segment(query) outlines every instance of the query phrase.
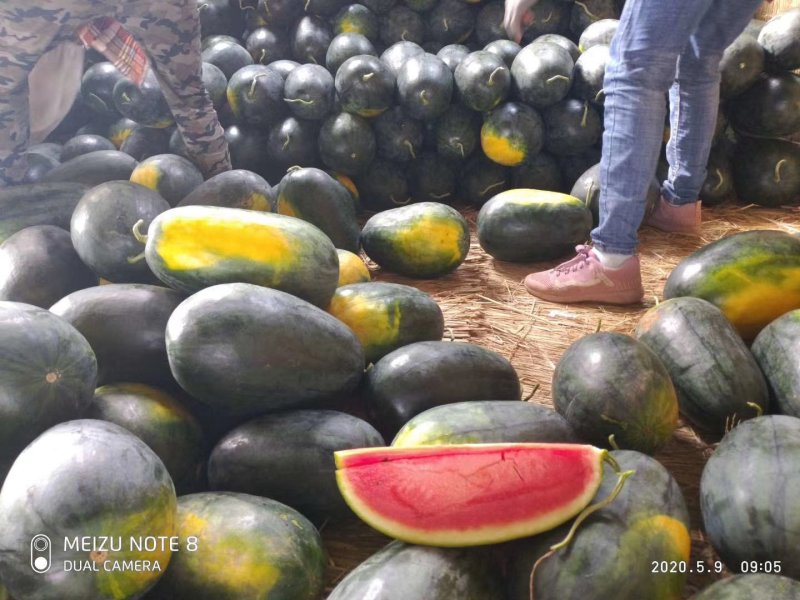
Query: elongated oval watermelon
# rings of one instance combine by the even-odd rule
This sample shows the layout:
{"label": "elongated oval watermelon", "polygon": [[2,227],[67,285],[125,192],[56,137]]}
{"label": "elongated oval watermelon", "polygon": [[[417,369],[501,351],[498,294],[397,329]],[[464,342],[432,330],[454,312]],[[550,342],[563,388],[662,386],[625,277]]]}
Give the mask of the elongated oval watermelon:
{"label": "elongated oval watermelon", "polygon": [[797,497],[800,468],[800,419],[788,416],[774,415],[749,420],[737,426],[725,436],[704,468],[700,484],[700,502],[705,530],[709,540],[729,569],[735,572],[741,572],[748,567],[748,561],[779,561],[782,574],[795,578],[800,577],[800,555],[796,552],[800,544],[800,516],[792,499]]}
{"label": "elongated oval watermelon", "polygon": [[503,600],[502,591],[488,561],[478,551],[466,549],[450,549],[411,545],[396,540],[371,556],[344,577],[329,595],[327,600],[353,600],[357,598],[369,598],[373,600],[478,600]]}
{"label": "elongated oval watermelon", "polygon": [[800,418],[800,362],[796,361],[800,353],[800,310],[794,310],[777,319],[765,327],[754,340],[751,349],[767,381],[772,399],[781,413]]}
{"label": "elongated oval watermelon", "polygon": [[25,184],[0,188],[0,244],[19,230],[36,225],[50,225],[69,230],[69,224],[73,210],[89,186],[79,183],[43,183]]}
{"label": "elongated oval watermelon", "polygon": [[757,415],[755,405],[765,412],[768,405],[768,396],[766,383],[756,361],[735,330],[717,307],[702,299],[690,297],[680,297],[662,302],[644,314],[637,327],[636,337],[656,353],[666,367],[676,390],[680,409],[693,423],[703,428],[723,433],[733,420],[737,421]]}
{"label": "elongated oval watermelon", "polygon": [[408,206],[386,210],[371,217],[362,229],[361,242],[367,255],[382,267],[409,277],[428,278],[437,277],[453,271],[465,260],[470,244],[469,227],[465,219],[456,209],[440,203],[422,202]]}
{"label": "elongated oval watermelon", "polygon": [[[300,513],[276,501],[246,494],[217,492],[183,495],[178,502],[176,535],[181,541],[181,551],[174,554],[168,571],[148,597],[154,600],[196,600],[200,599],[237,600],[318,600],[322,594],[326,556],[319,534],[312,524]],[[188,542],[196,543],[190,549]]]}
{"label": "elongated oval watermelon", "polygon": [[432,340],[441,340],[444,330],[444,318],[440,307],[429,295],[411,286],[385,282],[369,282],[349,285],[337,288],[327,311],[347,325],[356,335],[363,346],[367,362],[375,362],[387,354],[410,343]]}
{"label": "elongated oval watermelon", "polygon": [[526,189],[516,189],[503,192],[490,199],[481,209],[478,216],[478,237],[481,247],[490,255],[500,260],[515,261],[543,261],[563,256],[588,238],[592,225],[592,216],[585,204],[575,197],[555,192]]}
{"label": "elongated oval watermelon", "polygon": [[244,283],[231,283],[211,287],[195,294],[181,304],[171,315],[166,328],[166,345],[173,376],[188,393],[204,403],[230,414],[254,414],[324,402],[352,392],[362,378],[364,363],[364,354],[358,339],[343,323],[307,302],[280,291]]}
{"label": "elongated oval watermelon", "polygon": [[368,370],[364,391],[368,405],[378,423],[392,436],[414,416],[434,406],[472,400],[520,400],[521,390],[518,375],[509,361],[500,355],[478,345],[452,342],[426,341],[407,345],[386,355]]}
{"label": "elongated oval watermelon", "polygon": [[606,452],[592,446],[569,444],[467,444],[443,446],[398,447],[336,451],[337,483],[347,503],[360,518],[379,531],[406,542],[447,547],[461,547],[495,543],[528,536],[554,528],[570,519],[586,507],[600,485]]}
{"label": "elongated oval watermelon", "polygon": [[800,582],[791,578],[775,574],[758,573],[743,575],[736,575],[716,582],[709,586],[693,597],[693,600],[751,600],[758,597],[768,598],[772,600],[800,600]]}
{"label": "elongated oval watermelon", "polygon": [[265,212],[270,212],[275,199],[272,188],[264,178],[254,172],[240,169],[223,172],[209,179],[198,186],[181,200],[177,206],[187,206],[200,205],[247,209]]}
{"label": "elongated oval watermelon", "polygon": [[747,343],[751,341],[763,327],[786,312],[800,307],[800,238],[780,231],[754,230],[735,234],[708,244],[679,263],[667,279],[663,296],[668,299],[683,296],[693,296],[707,300],[719,307]]}
{"label": "elongated oval watermelon", "polygon": [[114,150],[100,150],[78,156],[56,167],[47,173],[42,180],[46,182],[66,182],[81,183],[91,186],[110,181],[119,180],[127,180],[137,165],[137,161],[127,154]]}
{"label": "elongated oval watermelon", "polygon": [[276,288],[307,300],[318,306],[327,306],[338,281],[338,261],[334,245],[324,233],[312,225],[294,217],[236,209],[205,206],[188,206],[171,209],[161,214],[150,224],[145,251],[147,263],[159,279],[179,290],[193,292],[216,284],[232,282],[247,282]]}
{"label": "elongated oval watermelon", "polygon": [[566,418],[580,436],[588,442],[603,445],[608,443],[609,436],[613,434],[619,446],[651,454],[665,444],[677,426],[678,404],[676,393],[667,369],[655,353],[643,343],[623,334],[601,332],[586,336],[573,343],[562,356],[553,374],[553,398],[556,410]]}
{"label": "elongated oval watermelon", "polygon": [[426,445],[480,443],[580,443],[579,439],[567,421],[551,408],[531,402],[512,400],[486,400],[461,402],[433,407],[417,415],[407,422],[395,436],[392,445],[402,447]]}
{"label": "elongated oval watermelon", "polygon": [[[85,419],[60,424],[48,430],[27,447],[14,462],[0,493],[0,576],[14,597],[47,600],[69,600],[139,598],[164,574],[172,554],[169,538],[176,534],[176,497],[173,484],[162,462],[147,445],[125,429],[108,422]],[[44,572],[34,570],[32,547],[37,538],[49,546],[49,568]],[[150,535],[154,539],[166,538],[166,542],[146,545],[141,541]]]}
{"label": "elongated oval watermelon", "polygon": [[385,445],[383,438],[372,426],[357,417],[331,410],[297,410],[262,416],[235,428],[219,441],[211,453],[208,466],[209,485],[212,489],[248,493],[273,499],[314,517],[347,514],[349,511],[337,488],[333,452],[341,450]]}

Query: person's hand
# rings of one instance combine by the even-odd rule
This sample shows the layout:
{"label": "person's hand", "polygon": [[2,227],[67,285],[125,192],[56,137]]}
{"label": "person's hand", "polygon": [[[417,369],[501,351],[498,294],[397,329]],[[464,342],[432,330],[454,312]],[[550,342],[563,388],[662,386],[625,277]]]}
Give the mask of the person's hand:
{"label": "person's hand", "polygon": [[525,15],[539,0],[505,0],[505,4],[504,27],[510,38],[519,43],[522,37],[524,26],[531,23],[525,23]]}

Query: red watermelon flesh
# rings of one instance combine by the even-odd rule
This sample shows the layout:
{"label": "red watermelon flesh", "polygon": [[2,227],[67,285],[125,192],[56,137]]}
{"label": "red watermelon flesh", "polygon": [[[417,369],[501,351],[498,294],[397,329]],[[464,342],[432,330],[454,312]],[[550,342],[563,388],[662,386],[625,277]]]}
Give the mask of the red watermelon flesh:
{"label": "red watermelon flesh", "polygon": [[588,444],[472,444],[437,446],[370,448],[335,452],[338,487],[351,509],[369,525],[387,535],[410,543],[449,547],[469,546],[496,543],[529,536],[557,527],[576,515],[587,506],[596,493],[602,477],[602,464],[607,452]]}

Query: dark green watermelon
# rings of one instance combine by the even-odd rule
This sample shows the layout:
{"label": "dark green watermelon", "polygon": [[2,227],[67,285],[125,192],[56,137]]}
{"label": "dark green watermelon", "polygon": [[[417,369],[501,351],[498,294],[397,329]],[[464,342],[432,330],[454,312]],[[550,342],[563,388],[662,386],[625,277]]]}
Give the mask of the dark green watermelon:
{"label": "dark green watermelon", "polygon": [[73,210],[89,187],[80,183],[59,183],[35,183],[0,188],[0,242],[4,241],[17,232],[28,227],[39,225],[52,225],[68,231]]}
{"label": "dark green watermelon", "polygon": [[471,53],[467,46],[460,44],[450,44],[441,48],[437,53],[437,57],[439,58],[454,72],[460,63]]}
{"label": "dark green watermelon", "polygon": [[514,60],[521,49],[520,45],[513,41],[500,39],[489,43],[484,48],[484,50],[500,57],[510,69]]}
{"label": "dark green watermelon", "polygon": [[262,18],[265,22],[278,27],[284,27],[288,28],[300,18],[302,17],[304,10],[304,4],[295,0],[258,0],[257,11],[246,11]]}
{"label": "dark green watermelon", "polygon": [[717,147],[712,147],[707,165],[707,176],[703,186],[700,192],[700,197],[704,205],[708,206],[712,206],[720,203],[733,195],[733,170],[730,157],[726,151]]}
{"label": "dark green watermelon", "polygon": [[267,65],[275,61],[289,58],[290,52],[288,39],[285,34],[276,28],[265,27],[261,27],[252,31],[246,39],[245,46],[252,58],[254,63],[262,65]]}
{"label": "dark green watermelon", "polygon": [[451,203],[455,202],[456,182],[456,173],[449,163],[438,154],[425,152],[415,160],[411,162],[408,168],[408,179],[411,196],[415,202],[432,202]]}
{"label": "dark green watermelon", "polygon": [[539,113],[528,105],[520,102],[506,102],[484,116],[484,121],[481,131],[481,146],[485,155],[493,161],[505,166],[518,166],[536,155],[542,149],[544,142],[544,124]]}
{"label": "dark green watermelon", "polygon": [[438,1],[439,0],[403,0],[404,4],[413,10],[423,13],[429,11],[435,7]]}
{"label": "dark green watermelon", "polygon": [[425,23],[422,16],[418,13],[403,5],[397,5],[390,9],[386,14],[381,17],[380,32],[380,39],[384,46],[389,47],[398,42],[412,42],[420,45],[425,40]]}
{"label": "dark green watermelon", "polygon": [[480,142],[479,138],[481,125],[480,118],[474,112],[454,103],[435,124],[436,146],[436,152],[440,157],[456,161],[464,161],[472,155]]}
{"label": "dark green watermelon", "polygon": [[242,25],[241,14],[236,3],[225,0],[196,0],[197,10],[199,16],[201,28],[201,36],[205,37],[213,35],[226,35],[237,36],[241,34]]}
{"label": "dark green watermelon", "polygon": [[66,182],[81,183],[91,186],[98,185],[105,182],[117,180],[128,180],[138,162],[128,154],[114,150],[101,150],[77,156],[47,172],[43,180],[45,182]]}
{"label": "dark green watermelon", "polygon": [[377,15],[383,15],[387,13],[399,0],[362,0],[361,3],[371,10]]}
{"label": "dark green watermelon", "polygon": [[174,121],[172,114],[155,75],[153,70],[149,70],[141,85],[137,86],[132,80],[124,78],[117,82],[114,87],[113,94],[114,104],[116,108],[123,116],[131,119],[137,123],[149,127],[162,128],[170,126]]}
{"label": "dark green watermelon", "polygon": [[377,52],[372,43],[366,36],[356,33],[340,33],[335,36],[331,42],[326,53],[325,66],[332,75],[336,75],[340,66],[348,59],[356,56],[367,55],[377,57]]}
{"label": "dark green watermelon", "polygon": [[568,51],[562,47],[552,43],[533,43],[523,48],[515,58],[511,69],[513,90],[521,100],[535,108],[543,108],[559,102],[566,96],[571,88],[574,62]]}
{"label": "dark green watermelon", "polygon": [[273,169],[280,178],[289,167],[298,165],[316,166],[320,164],[318,141],[320,122],[289,117],[277,123],[269,130],[268,137],[265,142],[267,155]]}
{"label": "dark green watermelon", "polygon": [[[511,187],[533,189],[549,191],[560,191],[562,187],[562,178],[558,163],[554,157],[546,152],[540,152],[520,165],[511,170]],[[574,191],[570,194],[575,196]]]}
{"label": "dark green watermelon", "polygon": [[119,113],[115,105],[113,94],[114,86],[124,77],[111,62],[99,62],[85,70],[81,82],[81,96],[85,104],[98,114],[108,118],[118,117]]}
{"label": "dark green watermelon", "polygon": [[591,148],[601,139],[603,127],[602,119],[596,109],[587,101],[583,101],[571,98],[552,105],[543,111],[542,116],[545,128],[545,138],[544,147],[546,151],[557,156],[570,155],[575,155]]}
{"label": "dark green watermelon", "polygon": [[289,74],[296,68],[300,66],[300,63],[292,60],[286,59],[282,59],[269,63],[267,66],[278,72],[285,81]]}
{"label": "dark green watermelon", "polygon": [[[339,320],[303,300],[281,291],[246,283],[232,283],[209,287],[193,295],[173,312],[166,327],[166,346],[173,375],[190,395],[224,413],[246,415],[323,403],[351,393],[359,383],[363,374],[364,354],[356,336]],[[242,355],[252,357],[243,363]]]}
{"label": "dark green watermelon", "polygon": [[119,149],[127,137],[131,135],[134,130],[142,127],[130,119],[123,117],[109,124],[106,137],[111,140],[114,145]]}
{"label": "dark green watermelon", "polygon": [[148,383],[154,385],[174,385],[168,364],[164,334],[168,318],[185,296],[168,288],[140,284],[111,284],[79,290],[68,295],[52,306],[50,310],[74,326],[88,341],[97,357],[98,367],[98,385],[121,382]]}
{"label": "dark green watermelon", "polygon": [[503,25],[505,9],[503,0],[494,0],[484,4],[480,9],[476,17],[475,30],[475,37],[478,44],[483,45],[489,44],[497,40],[502,40],[507,38],[507,34]]}
{"label": "dark green watermelon", "polygon": [[[125,138],[120,147],[120,151],[131,156],[138,161],[142,161],[152,156],[170,153],[169,144],[171,137],[168,129],[157,129],[138,126]],[[183,152],[188,158],[188,152],[182,137],[180,137]],[[173,133],[178,136],[181,136],[180,132],[176,128]]]}
{"label": "dark green watermelon", "polygon": [[61,151],[60,158],[60,162],[66,162],[77,156],[96,151],[107,150],[116,150],[114,144],[106,138],[98,135],[84,134],[86,135],[79,135],[69,139],[64,145]]}
{"label": "dark green watermelon", "polygon": [[612,433],[620,447],[651,453],[668,441],[677,425],[678,417],[678,404],[676,393],[667,370],[656,354],[646,345],[628,336],[617,333],[600,332],[586,336],[573,343],[561,357],[553,375],[553,399],[556,410],[564,416],[583,439],[598,446],[606,446]]}
{"label": "dark green watermelon", "polygon": [[575,63],[571,93],[579,99],[600,103],[604,103],[603,85],[606,65],[609,59],[609,47],[601,44],[592,47],[584,51]]}
{"label": "dark green watermelon", "polygon": [[770,207],[800,204],[800,146],[784,140],[758,139],[744,139],[736,145],[732,158],[734,188],[739,199],[747,203],[754,203]]}
{"label": "dark green watermelon", "polygon": [[220,40],[203,50],[201,56],[203,62],[211,63],[222,71],[228,81],[238,70],[255,62],[250,54],[242,45],[225,40]]}
{"label": "dark green watermelon", "polygon": [[172,206],[176,205],[187,195],[205,181],[202,174],[188,159],[172,154],[160,154],[146,159],[139,163],[131,174],[130,181],[155,191]]}
{"label": "dark green watermelon", "polygon": [[[242,40],[231,35],[225,34],[215,34],[202,37],[201,42],[201,51],[203,51],[218,43],[231,43],[239,45],[242,45]],[[259,27],[263,27],[265,25],[259,25]],[[253,29],[259,28],[257,27]]]}
{"label": "dark green watermelon", "polygon": [[569,190],[573,188],[584,173],[592,167],[600,162],[601,156],[601,152],[599,148],[593,147],[581,153],[555,157],[558,162],[561,173],[562,180],[565,190]]}
{"label": "dark green watermelon", "polygon": [[755,418],[738,425],[725,436],[704,467],[700,485],[700,504],[707,537],[728,568],[737,573],[748,572],[751,561],[761,564],[779,562],[781,574],[795,578],[800,577],[800,557],[796,552],[800,539],[800,517],[789,499],[793,497],[798,484],[795,474],[800,463],[800,418],[778,415]]}
{"label": "dark green watermelon", "polygon": [[330,113],[334,104],[334,78],[323,66],[312,64],[305,64],[293,69],[286,78],[283,93],[283,98],[293,116],[300,119],[315,120],[325,119]]}
{"label": "dark green watermelon", "polygon": [[301,18],[294,26],[290,35],[292,58],[301,63],[313,63],[324,67],[327,49],[331,42],[333,37],[329,23],[317,16],[308,15]]}
{"label": "dark green watermelon", "polygon": [[788,71],[800,68],[800,8],[794,6],[788,8],[768,21],[762,28],[758,34],[758,42],[764,49],[767,61],[771,69]]}
{"label": "dark green watermelon", "polygon": [[461,62],[454,72],[454,80],[456,87],[459,101],[467,107],[477,112],[486,112],[494,108],[507,97],[510,89],[511,81],[510,70],[502,59],[493,54],[483,51],[479,51],[471,54]]}
{"label": "dark green watermelon", "polygon": [[179,202],[177,206],[202,205],[240,208],[270,212],[275,203],[276,195],[271,186],[264,178],[255,173],[245,170],[231,170],[219,174],[209,179],[197,187]]}
{"label": "dark green watermelon", "polygon": [[363,4],[350,4],[343,7],[335,16],[333,22],[333,33],[336,35],[343,33],[357,33],[365,36],[368,40],[374,44],[379,41],[379,33],[380,23],[376,14]]}
{"label": "dark green watermelon", "polygon": [[270,151],[271,147],[268,143],[266,133],[259,129],[236,125],[231,125],[225,129],[225,137],[229,147],[233,169],[246,169],[260,174],[265,171],[267,160],[264,150]]}
{"label": "dark green watermelon", "polygon": [[796,360],[798,347],[800,347],[800,310],[794,310],[787,313],[772,322],[761,331],[753,343],[751,349],[768,383],[771,399],[781,413],[796,417],[800,417],[800,366]]}
{"label": "dark green watermelon", "polygon": [[365,173],[356,180],[362,203],[365,208],[376,211],[390,209],[409,204],[412,200],[406,176],[406,166],[380,158],[376,158]]}
{"label": "dark green watermelon", "polygon": [[80,417],[88,406],[97,380],[97,363],[94,352],[84,336],[69,323],[43,308],[17,302],[0,301],[0,378],[3,382],[0,406],[3,416],[0,426],[1,439],[0,456],[2,460],[12,459],[29,443],[48,428],[60,422]]}
{"label": "dark green watermelon", "polygon": [[[208,476],[210,489],[247,493],[271,498],[315,517],[348,514],[349,510],[340,493],[336,483],[333,452],[340,450],[386,445],[383,438],[372,426],[357,417],[330,410],[294,410],[263,416],[239,426],[220,440],[211,453],[208,465]],[[309,476],[298,477],[298,473],[304,473]]]}
{"label": "dark green watermelon", "polygon": [[576,43],[571,40],[571,39],[560,34],[551,33],[549,34],[545,34],[538,37],[533,41],[536,43],[547,43],[554,44],[561,47],[568,52],[574,63],[580,57],[581,52]]}
{"label": "dark green watermelon", "polygon": [[482,155],[478,155],[466,162],[462,168],[457,183],[457,199],[479,208],[495,195],[504,191],[512,186],[510,170],[488,159]]}
{"label": "dark green watermelon", "polygon": [[400,103],[412,117],[424,120],[434,120],[442,115],[448,109],[453,94],[454,82],[453,73],[441,59],[431,54],[421,54],[407,59],[397,72],[397,78],[398,98]]}
{"label": "dark green watermelon", "polygon": [[423,136],[423,128],[421,122],[411,117],[401,106],[394,106],[379,116],[372,122],[376,139],[377,151],[378,156],[391,161],[406,162],[416,158],[422,152]]}
{"label": "dark green watermelon", "polygon": [[367,118],[373,118],[383,113],[393,105],[395,92],[395,77],[389,67],[375,56],[363,54],[359,56],[354,56],[345,60],[336,73],[335,82],[336,93],[342,110]]}
{"label": "dark green watermelon", "polygon": [[327,167],[351,176],[364,172],[368,168],[376,153],[376,138],[368,121],[362,117],[345,112],[341,112],[328,118],[323,124],[319,134],[318,142],[321,159]]}
{"label": "dark green watermelon", "polygon": [[[521,390],[518,375],[509,361],[500,355],[480,346],[465,343],[428,341],[413,343],[388,354],[377,362],[367,373],[364,392],[370,412],[385,432],[392,436],[409,420],[420,413],[435,406],[473,400],[520,400]],[[419,365],[427,365],[424,370]]]}
{"label": "dark green watermelon", "polygon": [[781,575],[764,573],[752,573],[744,575],[737,575],[717,581],[694,596],[692,600],[749,600],[762,596],[771,600],[800,600],[800,582]]}
{"label": "dark green watermelon", "polygon": [[76,290],[98,285],[98,276],[83,263],[73,247],[69,232],[52,225],[35,225],[19,231],[0,244],[0,264],[4,265],[0,272],[0,300],[26,303],[47,309],[59,299]]}
{"label": "dark green watermelon", "polygon": [[532,20],[523,32],[521,43],[523,47],[537,38],[542,35],[552,34],[556,34],[564,30],[570,16],[570,5],[562,0],[541,0],[529,9]]}
{"label": "dark green watermelon", "polygon": [[721,79],[720,84],[720,97],[724,99],[733,97],[745,91],[757,81],[764,69],[765,61],[765,54],[763,48],[752,35],[742,33],[725,49],[720,64]]}
{"label": "dark green watermelon", "polygon": [[347,2],[347,0],[308,0],[304,6],[305,12],[314,15],[325,17],[331,17],[337,13]]}
{"label": "dark green watermelon", "polygon": [[787,72],[774,75],[764,75],[753,84],[744,92],[731,101],[728,113],[732,124],[738,132],[763,137],[776,137],[789,136],[800,130],[800,77],[792,73]]}
{"label": "dark green watermelon", "polygon": [[578,4],[574,4],[571,8],[569,23],[569,30],[575,37],[579,37],[590,25],[598,21],[606,19],[620,19],[620,9],[617,4],[617,0],[586,0]]}
{"label": "dark green watermelon", "polygon": [[424,49],[416,43],[408,41],[400,41],[391,45],[381,54],[380,59],[387,64],[392,71],[397,75],[405,61],[414,56],[420,55],[425,53]]}
{"label": "dark green watermelon", "polygon": [[425,35],[427,40],[432,40],[444,44],[463,43],[468,39],[474,30],[477,11],[472,5],[462,0],[439,0],[430,12],[425,15]]}
{"label": "dark green watermelon", "polygon": [[287,111],[284,101],[284,82],[281,76],[274,70],[261,64],[246,66],[238,70],[230,77],[226,93],[228,103],[239,124],[260,127],[267,127],[279,120]]}
{"label": "dark green watermelon", "polygon": [[619,26],[619,20],[612,18],[597,20],[592,23],[581,33],[578,44],[579,52],[584,53],[591,48],[598,45],[604,45],[609,46]]}

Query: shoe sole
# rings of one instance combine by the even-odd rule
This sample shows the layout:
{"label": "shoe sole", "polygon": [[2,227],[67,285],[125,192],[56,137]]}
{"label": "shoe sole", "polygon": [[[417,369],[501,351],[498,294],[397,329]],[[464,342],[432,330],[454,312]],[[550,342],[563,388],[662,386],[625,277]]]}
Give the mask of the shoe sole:
{"label": "shoe sole", "polygon": [[573,295],[569,300],[557,294],[550,294],[546,292],[535,291],[525,285],[526,290],[532,295],[543,300],[555,303],[567,304],[582,303],[589,303],[608,304],[623,305],[638,304],[642,302],[644,297],[644,291],[635,295],[631,292],[625,292],[617,294],[611,294],[600,299],[596,296],[587,296]]}

